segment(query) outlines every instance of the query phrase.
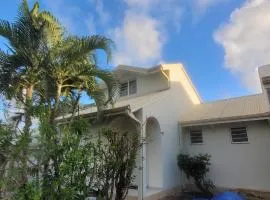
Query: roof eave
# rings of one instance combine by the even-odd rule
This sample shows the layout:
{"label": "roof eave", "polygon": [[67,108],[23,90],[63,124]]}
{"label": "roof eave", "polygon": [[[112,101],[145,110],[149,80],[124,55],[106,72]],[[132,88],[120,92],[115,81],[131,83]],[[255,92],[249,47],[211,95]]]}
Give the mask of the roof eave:
{"label": "roof eave", "polygon": [[[124,106],[115,108],[107,109],[103,111],[103,115],[106,117],[119,115],[129,113],[131,112],[130,106],[128,105],[126,106]],[[77,117],[81,117],[91,119],[96,119],[97,117],[97,112],[88,112],[90,113],[85,113],[74,116]],[[57,121],[60,122],[66,121],[67,120],[71,118],[71,116],[62,116],[64,117],[59,117]]]}
{"label": "roof eave", "polygon": [[183,127],[199,126],[208,125],[222,124],[229,123],[237,122],[252,121],[265,120],[269,120],[270,118],[270,112],[265,112],[267,113],[263,113],[255,115],[243,116],[231,117],[215,119],[211,119],[194,121],[187,121],[183,122],[179,121],[179,125],[180,124],[182,128]]}

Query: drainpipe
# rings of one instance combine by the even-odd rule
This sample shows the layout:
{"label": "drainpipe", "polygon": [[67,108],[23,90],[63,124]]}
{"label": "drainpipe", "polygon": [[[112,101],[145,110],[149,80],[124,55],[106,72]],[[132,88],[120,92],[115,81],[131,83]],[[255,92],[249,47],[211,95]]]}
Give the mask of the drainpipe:
{"label": "drainpipe", "polygon": [[144,134],[143,136],[144,130],[144,124],[138,119],[136,117],[130,110],[128,113],[128,114],[130,118],[131,118],[138,123],[139,123],[140,129],[140,135],[142,146],[140,150],[141,166],[139,167],[140,177],[140,184],[138,186],[138,200],[143,200],[144,198],[144,175],[143,171],[144,167],[144,144],[145,146],[144,138]]}
{"label": "drainpipe", "polygon": [[[179,153],[182,153],[184,149],[184,143],[183,139],[184,141],[183,134],[183,128],[182,128],[180,123],[178,121],[178,127],[179,143]],[[185,183],[183,176],[184,178],[184,172],[183,174],[182,170],[178,169],[181,171],[179,172],[180,178],[180,185],[181,189],[183,189],[185,184],[184,181]]]}
{"label": "drainpipe", "polygon": [[164,67],[161,67],[161,71],[163,75],[167,78],[168,83],[168,87],[169,89],[171,85],[170,82],[171,84],[170,78],[166,73],[163,68]]}

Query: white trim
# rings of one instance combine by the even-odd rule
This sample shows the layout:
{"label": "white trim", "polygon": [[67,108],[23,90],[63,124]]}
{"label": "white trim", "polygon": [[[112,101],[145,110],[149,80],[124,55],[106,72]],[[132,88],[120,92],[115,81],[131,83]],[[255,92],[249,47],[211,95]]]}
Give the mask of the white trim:
{"label": "white trim", "polygon": [[243,119],[227,120],[220,121],[220,120],[209,122],[201,122],[195,123],[197,122],[185,124],[186,123],[182,124],[181,123],[181,122],[178,123],[182,126],[180,127],[187,127],[198,126],[209,125],[222,124],[238,122],[252,121],[269,120],[270,120],[270,117],[258,117],[256,118],[251,118]]}

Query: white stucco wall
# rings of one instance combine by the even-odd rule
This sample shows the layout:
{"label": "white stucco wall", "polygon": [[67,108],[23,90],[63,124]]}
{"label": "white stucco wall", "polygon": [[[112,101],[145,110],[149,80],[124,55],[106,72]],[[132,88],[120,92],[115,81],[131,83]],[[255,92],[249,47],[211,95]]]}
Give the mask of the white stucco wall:
{"label": "white stucco wall", "polygon": [[157,72],[157,73],[146,75],[130,74],[124,77],[120,80],[119,79],[120,83],[127,81],[136,80],[137,84],[137,92],[134,94],[127,96],[119,97],[118,96],[119,100],[124,100],[132,98],[136,98],[136,97],[145,95],[151,93],[163,90],[169,89],[169,85],[168,80],[161,72]]}
{"label": "white stucco wall", "polygon": [[158,120],[162,134],[161,135],[161,144],[162,154],[160,158],[155,162],[162,162],[163,183],[162,186],[163,189],[167,189],[179,186],[180,184],[180,173],[177,164],[177,155],[179,154],[180,148],[178,125],[178,122],[181,115],[195,103],[193,102],[198,102],[200,100],[196,96],[193,91],[186,87],[188,84],[183,73],[181,66],[177,65],[167,66],[170,71],[170,89],[166,91],[164,95],[154,102],[143,107],[143,119],[146,119],[148,117],[154,117]]}
{"label": "white stucco wall", "polygon": [[187,130],[184,131],[184,151],[192,155],[200,153],[207,153],[211,155],[212,166],[211,167],[210,175],[217,187],[239,188],[263,190],[267,190],[270,191],[270,137],[270,129],[267,121],[255,121],[251,122],[245,122],[243,125],[247,126],[247,131],[249,142],[248,144],[232,144],[231,141],[230,128],[237,124],[232,124],[216,125],[212,127],[208,126],[202,127],[203,133],[203,145],[191,145],[190,143],[189,134]]}
{"label": "white stucco wall", "polygon": [[152,92],[168,89],[168,81],[166,77],[160,72],[152,74],[145,76],[141,76],[137,77],[137,89],[138,95],[141,95],[146,94]]}

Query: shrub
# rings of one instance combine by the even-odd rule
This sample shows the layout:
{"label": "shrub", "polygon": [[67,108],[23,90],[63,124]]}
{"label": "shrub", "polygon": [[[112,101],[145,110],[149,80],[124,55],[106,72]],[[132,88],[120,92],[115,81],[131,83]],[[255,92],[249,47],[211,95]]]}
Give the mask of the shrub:
{"label": "shrub", "polygon": [[97,169],[97,174],[99,190],[101,191],[101,197],[109,200],[113,198],[113,193],[115,190],[115,200],[123,200],[127,197],[129,187],[134,179],[133,172],[136,167],[136,158],[138,151],[141,146],[139,139],[139,134],[135,132],[122,132],[116,131],[109,129],[103,129],[99,134],[99,138],[96,144],[96,152],[98,157],[96,161],[98,162]]}
{"label": "shrub", "polygon": [[189,180],[190,177],[193,178],[198,189],[207,194],[212,194],[212,192],[215,187],[211,179],[206,179],[206,176],[209,171],[209,168],[211,164],[210,161],[211,156],[208,154],[201,154],[194,156],[192,156],[184,154],[180,154],[179,156],[178,154],[178,165],[181,170],[183,170]]}

